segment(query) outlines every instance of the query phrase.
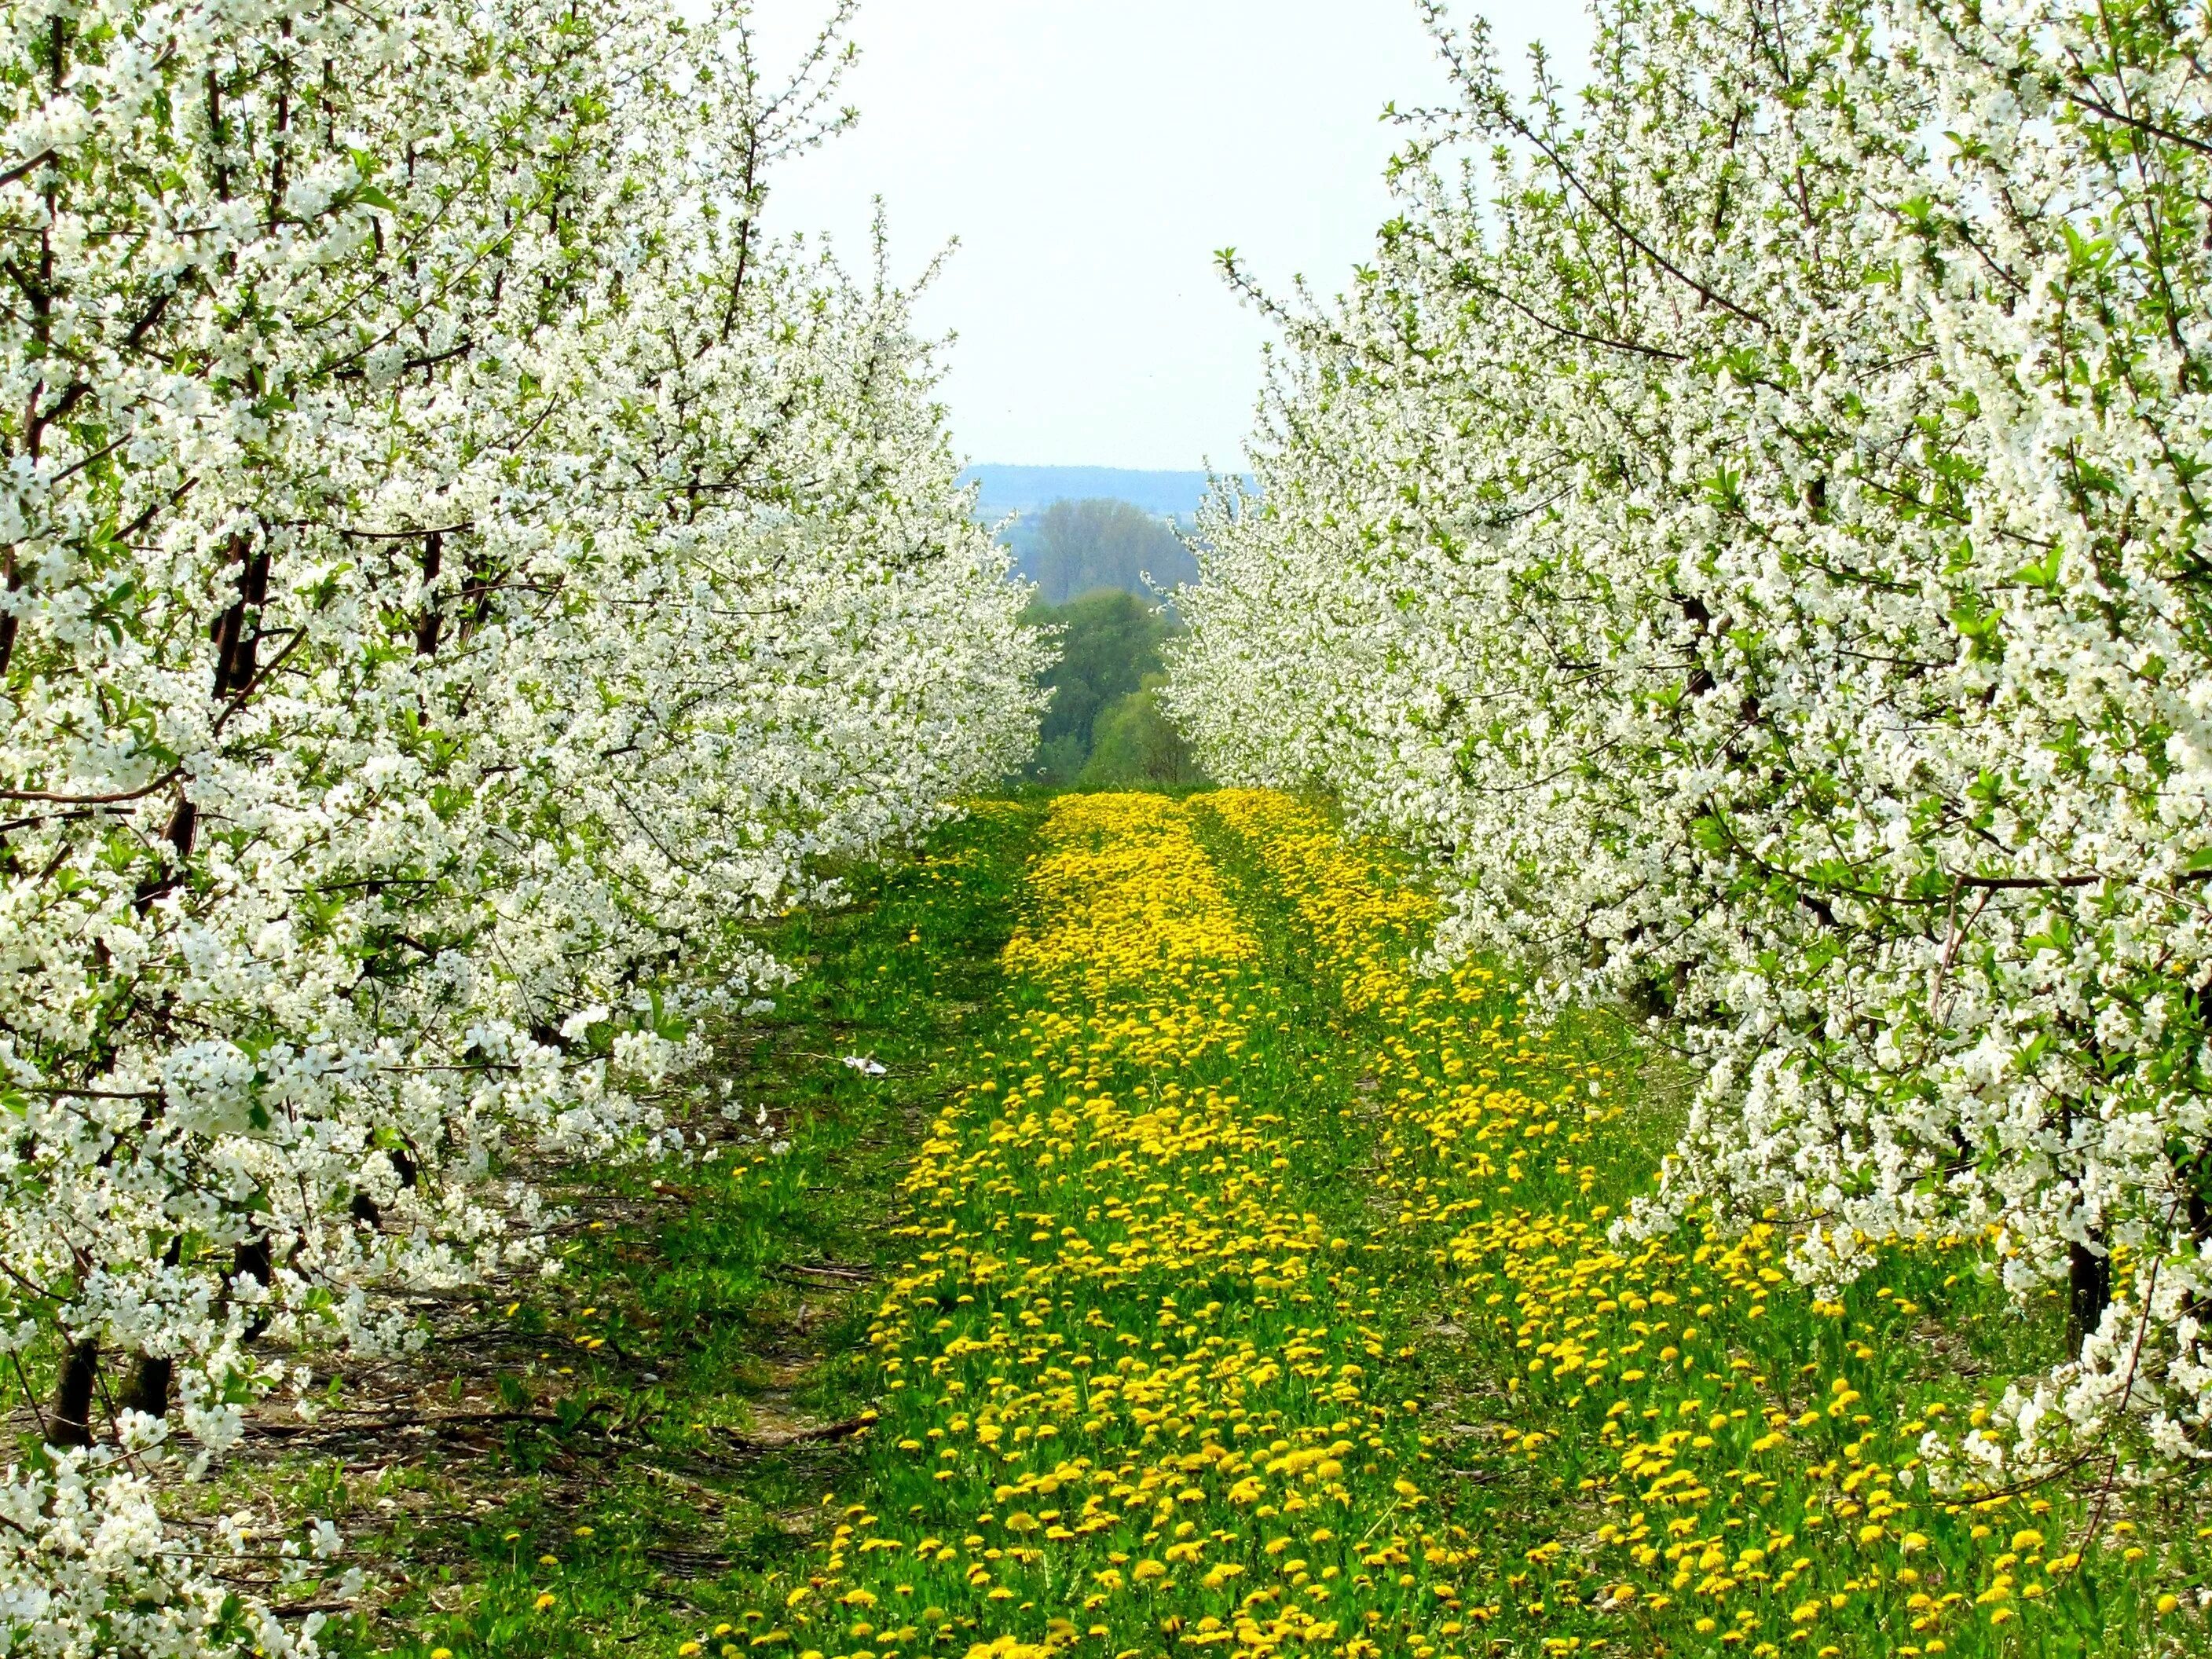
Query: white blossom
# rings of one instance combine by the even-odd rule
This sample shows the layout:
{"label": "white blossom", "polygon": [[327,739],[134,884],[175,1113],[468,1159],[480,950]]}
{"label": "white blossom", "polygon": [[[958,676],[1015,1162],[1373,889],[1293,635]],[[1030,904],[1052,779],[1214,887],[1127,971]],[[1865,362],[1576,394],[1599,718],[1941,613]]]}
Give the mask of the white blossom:
{"label": "white blossom", "polygon": [[[459,1284],[490,1269],[558,1273],[519,1158],[638,1157],[677,1146],[662,1102],[706,1054],[706,1024],[756,1011],[788,976],[747,927],[834,891],[828,872],[906,841],[1015,764],[1034,735],[1039,650],[1000,553],[973,521],[934,401],[936,369],[884,264],[857,275],[763,219],[772,168],[836,131],[845,6],[789,85],[762,78],[740,8],[686,25],[634,0],[40,0],[9,11],[0,109],[0,1102],[15,1120],[0,1154],[0,1323],[11,1346],[75,1356],[46,1419],[57,1450],[0,1484],[0,1606],[11,1651],[312,1653],[314,1633],[226,1603],[203,1550],[161,1523],[155,1469],[172,1421],[197,1440],[188,1473],[250,1432],[241,1401],[304,1383],[303,1345],[406,1352],[422,1335],[380,1291]],[[86,1395],[95,1369],[122,1409],[111,1424]],[[318,1523],[303,1562],[336,1547]]]}
{"label": "white blossom", "polygon": [[2132,1420],[2167,1455],[2206,1449],[2212,1382],[2199,1325],[2212,1280],[2212,1091],[2207,1081],[2212,589],[2201,501],[2212,447],[2212,107],[2203,7],[2089,13],[2042,0],[1602,3],[1590,88],[1575,108],[1544,73],[1528,100],[1504,88],[1484,35],[1427,8],[1460,98],[1417,121],[1394,174],[1400,210],[1340,301],[1280,308],[1288,337],[1263,403],[1254,494],[1224,483],[1201,522],[1201,573],[1167,701],[1217,777],[1334,789],[1358,827],[1388,832],[1430,858],[1449,892],[1439,956],[1493,948],[1531,964],[1543,1006],[1612,1000],[1662,1017],[1705,1070],[1705,1083],[1662,1189],[1627,1225],[1667,1226],[1689,1208],[1791,1219],[1802,1275],[1831,1287],[1863,1270],[1886,1241],[1983,1240],[2018,1295],[2066,1285],[2081,1346],[1964,1448],[1994,1474],[2090,1430]]}

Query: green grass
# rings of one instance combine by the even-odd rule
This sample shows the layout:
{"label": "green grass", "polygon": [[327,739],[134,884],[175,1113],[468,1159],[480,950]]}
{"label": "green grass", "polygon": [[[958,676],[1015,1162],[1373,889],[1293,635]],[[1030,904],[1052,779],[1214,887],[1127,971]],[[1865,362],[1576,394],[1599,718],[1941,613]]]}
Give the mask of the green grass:
{"label": "green grass", "polygon": [[[263,1476],[301,1510],[337,1516],[383,1598],[376,1613],[340,1619],[321,1638],[343,1654],[424,1654],[442,1648],[477,1659],[672,1650],[686,1631],[732,1613],[763,1575],[792,1565],[815,1541],[825,1494],[854,1480],[855,1437],[838,1431],[865,1411],[877,1384],[860,1356],[895,1212],[895,1183],[922,1126],[999,1011],[997,957],[1015,915],[1037,809],[998,806],[945,828],[918,859],[853,876],[851,904],[830,915],[794,914],[769,942],[804,976],[723,1045],[705,1098],[690,1107],[687,1128],[716,1144],[715,1158],[597,1173],[563,1191],[575,1217],[559,1279],[473,1302],[455,1323],[454,1354],[424,1412],[520,1418],[409,1456],[386,1442],[328,1460],[292,1459]],[[848,1054],[873,1057],[887,1072],[873,1079],[841,1063]],[[719,1084],[726,1079],[744,1121],[726,1120]]]}
{"label": "green grass", "polygon": [[[1455,1036],[1347,1007],[1296,905],[1249,844],[1201,807],[1189,816],[1258,957],[1216,988],[1246,1046],[1146,1061],[1110,1030],[1124,1014],[999,969],[1048,802],[1032,794],[945,830],[920,860],[856,877],[849,908],[785,921],[773,944],[805,976],[725,1047],[718,1067],[747,1114],[765,1104],[783,1152],[738,1140],[709,1100],[688,1125],[724,1142],[715,1160],[579,1178],[563,1279],[528,1296],[478,1299],[458,1320],[439,1409],[515,1419],[418,1455],[289,1460],[278,1474],[293,1504],[340,1516],[386,1589],[381,1610],[330,1632],[345,1652],[491,1659],[630,1652],[665,1659],[730,1624],[733,1648],[787,1626],[778,1654],[956,1652],[1009,1633],[1109,1656],[1180,1651],[1272,1589],[1278,1611],[1326,1588],[1344,1629],[1306,1652],[1555,1654],[1602,1638],[1607,1652],[1726,1658],[1755,1650],[1692,1629],[1693,1590],[1665,1618],[1603,1607],[1613,1584],[1641,1577],[1646,1607],[1679,1564],[1793,1530],[1811,1565],[1741,1589],[1782,1654],[1873,1659],[1938,1635],[1953,1657],[2204,1653],[2201,1615],[2154,1613],[2153,1597],[2206,1582],[2199,1482],[2114,1497],[2148,1553],[2127,1564],[2110,1536],[2021,1622],[1996,1626],[1969,1605],[1916,1634],[1906,1590],[1978,1592],[2013,1529],[2034,1524],[2063,1540],[2096,1494],[2057,1486],[1992,1510],[1900,1510],[1879,1547],[1859,1542],[1837,1483],[1863,1462],[1908,1469],[1914,1413],[2048,1363],[2057,1310],[2015,1308],[1962,1261],[1899,1252],[1826,1313],[1793,1288],[1747,1314],[1751,1268],[1687,1237],[1627,1284],[1669,1288],[1676,1333],[1636,1391],[1530,1369],[1526,1323],[1501,1256],[1450,1261],[1447,1245],[1467,1221],[1517,1210],[1602,1216],[1643,1187],[1681,1121],[1684,1070],[1620,1020],[1589,1015],[1544,1035],[1514,1079],[1534,1098],[1610,1072],[1613,1111],[1561,1117],[1514,1188],[1439,1223],[1438,1195],[1467,1193],[1465,1167],[1425,1153],[1382,1103],[1407,1080],[1444,1079],[1468,1030],[1521,1019],[1510,975]],[[1128,1138],[1083,1140],[1082,1100],[1175,1084],[1194,1101],[1236,1091],[1261,1139],[1220,1158],[1194,1142],[1138,1173],[1107,1167]],[[1763,1496],[1707,1470],[1696,1502],[1653,1503],[1620,1475],[1620,1424],[1643,1437],[1674,1420],[1677,1395],[1747,1414],[1713,1433],[1722,1462],[1761,1474]],[[1269,1246],[1104,1279],[1057,1243],[1072,1231],[1104,1245],[1205,1204],[1238,1227],[1281,1225]],[[963,1157],[1014,1137],[971,1188],[901,1188],[934,1117],[982,1081],[959,1122]],[[1182,1380],[1148,1420],[1092,1385],[1123,1358]],[[1343,1447],[1339,1474],[1268,1476],[1259,1499],[1231,1490],[1277,1450]],[[891,1282],[940,1248],[939,1225],[1003,1262],[941,1264],[920,1293]],[[1244,1341],[1263,1356],[1306,1343],[1310,1358],[1273,1377],[1205,1368]],[[1628,1314],[1601,1312],[1595,1285],[1553,1306],[1539,1337],[1580,1307],[1620,1346]],[[1776,1408],[1825,1413],[1778,1454],[1750,1444]],[[1908,1524],[1930,1538],[1905,1580],[1887,1553]],[[1790,1603],[1842,1597],[1794,1643]],[[1824,1413],[1842,1377],[1865,1396],[1852,1415]],[[1097,1527],[1048,1545],[1037,1529],[1081,1515]],[[989,1404],[1006,1437],[981,1443],[966,1420]],[[992,1104],[1027,1088],[1026,1127]],[[870,1080],[839,1060],[870,1054],[889,1069]],[[1209,1442],[1249,1462],[1190,1461]],[[1091,1466],[1073,1482],[1050,1472],[1077,1455]],[[1164,1577],[1121,1582],[1164,1555]],[[1300,1255],[1286,1278],[1264,1257]]]}
{"label": "green grass", "polygon": [[[2208,1637],[2194,1592],[2208,1577],[2203,1482],[2191,1470],[2133,1490],[2105,1456],[1978,1504],[1928,1493],[1917,1437],[1942,1413],[1960,1428],[2014,1376],[2035,1377],[2058,1358],[2062,1323],[2054,1297],[2014,1304],[1971,1240],[1941,1251],[1893,1248],[1833,1304],[1787,1281],[1778,1237],[1763,1249],[1689,1227],[1650,1247],[1607,1248],[1604,1220],[1645,1190],[1679,1127],[1683,1067],[1608,1015],[1576,1016],[1546,1033],[1522,1033],[1515,976],[1495,973],[1489,993],[1441,1019],[1348,1018],[1345,1042],[1377,1055],[1383,1090],[1409,1084],[1432,1102],[1493,1018],[1520,1062],[1501,1061],[1512,1085],[1540,1101],[1595,1066],[1613,1079],[1611,1108],[1528,1112],[1498,1154],[1526,1164],[1508,1187],[1469,1168],[1469,1140],[1406,1142],[1392,1182],[1410,1218],[1386,1278],[1391,1292],[1452,1334],[1429,1345],[1413,1385],[1442,1417],[1459,1419],[1453,1460],[1463,1484],[1441,1501],[1455,1523],[1486,1542],[1487,1567],[1469,1578],[1492,1602],[1493,1651],[1565,1652],[1576,1643],[1677,1654],[1786,1652],[2113,1655],[2205,1652]],[[1314,955],[1312,942],[1263,871],[1247,876],[1247,910],[1278,917],[1291,957]],[[1624,1445],[1683,1424],[1701,1436],[1626,1479]],[[1571,1341],[1601,1364],[1583,1371],[1542,1358]],[[2071,1548],[2083,1558],[2070,1573],[2039,1565]],[[1672,1465],[1683,1486],[1650,1486],[1650,1471]],[[1579,1224],[1579,1232],[1521,1224],[1550,1217]],[[1222,848],[1224,868],[1238,869],[1242,848]],[[1729,1644],[1735,1620],[1760,1616]],[[1784,1411],[1787,1434],[1765,1433]],[[1630,1583],[1642,1601],[1613,1600]]]}

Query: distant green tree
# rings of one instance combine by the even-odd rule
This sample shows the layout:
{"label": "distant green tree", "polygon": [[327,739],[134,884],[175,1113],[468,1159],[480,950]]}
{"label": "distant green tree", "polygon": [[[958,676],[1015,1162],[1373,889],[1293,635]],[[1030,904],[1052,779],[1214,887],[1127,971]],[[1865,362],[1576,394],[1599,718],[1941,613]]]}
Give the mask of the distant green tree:
{"label": "distant green tree", "polygon": [[1058,788],[1073,784],[1088,761],[1084,739],[1072,733],[1041,741],[1032,767],[1032,780]]}
{"label": "distant green tree", "polygon": [[1108,725],[1115,732],[1112,782],[1189,783],[1198,779],[1187,752],[1163,747],[1182,743],[1158,714],[1150,688],[1164,680],[1158,647],[1177,625],[1157,607],[1127,592],[1089,592],[1068,604],[1032,604],[1024,621],[1060,629],[1060,659],[1036,678],[1054,696],[1046,705],[1036,753],[1021,779],[1064,787],[1083,778]]}
{"label": "distant green tree", "polygon": [[1024,572],[1037,583],[1045,603],[1057,605],[1096,590],[1115,589],[1132,594],[1147,593],[1146,575],[1158,588],[1197,580],[1195,559],[1169,523],[1125,501],[1098,499],[1056,501],[1025,527]]}
{"label": "distant green tree", "polygon": [[1125,592],[1093,592],[1065,605],[1032,606],[1027,619],[1060,628],[1061,656],[1042,676],[1042,684],[1054,692],[1042,722],[1041,740],[1048,743],[1063,737],[1076,737],[1086,757],[1091,745],[1095,717],[1105,705],[1139,689],[1146,677],[1164,672],[1158,647],[1167,630],[1160,611]]}
{"label": "distant green tree", "polygon": [[1139,689],[1116,700],[1097,714],[1090,757],[1075,781],[1079,787],[1105,788],[1166,788],[1196,785],[1206,781],[1182,734],[1170,726],[1158,707],[1157,690],[1166,677],[1153,674]]}

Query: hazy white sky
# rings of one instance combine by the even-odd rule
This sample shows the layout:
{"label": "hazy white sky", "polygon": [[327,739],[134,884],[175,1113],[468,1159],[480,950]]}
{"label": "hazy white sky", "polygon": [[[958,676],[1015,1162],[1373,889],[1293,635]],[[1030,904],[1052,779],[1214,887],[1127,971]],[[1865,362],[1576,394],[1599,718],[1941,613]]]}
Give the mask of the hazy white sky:
{"label": "hazy white sky", "polygon": [[[1334,294],[1389,210],[1380,173],[1395,137],[1377,118],[1383,106],[1439,100],[1444,82],[1410,0],[864,0],[856,32],[862,55],[846,91],[862,112],[859,128],[783,173],[769,210],[779,228],[829,229],[854,261],[865,259],[872,197],[884,198],[896,275],[913,275],[951,237],[961,244],[920,313],[931,333],[957,332],[945,390],[958,448],[971,461],[1167,468],[1237,465],[1255,397],[1265,325],[1218,280],[1212,251],[1234,245],[1273,288],[1301,273]],[[1460,0],[1488,12],[1502,47],[1543,39],[1562,70],[1579,69],[1589,34],[1578,0]],[[817,0],[762,0],[756,15],[775,62],[793,53]]]}

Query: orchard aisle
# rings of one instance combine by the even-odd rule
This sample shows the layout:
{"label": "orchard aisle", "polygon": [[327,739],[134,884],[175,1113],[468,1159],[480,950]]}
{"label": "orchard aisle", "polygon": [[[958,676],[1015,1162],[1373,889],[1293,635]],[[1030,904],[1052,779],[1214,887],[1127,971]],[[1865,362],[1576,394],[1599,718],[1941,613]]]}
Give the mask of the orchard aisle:
{"label": "orchard aisle", "polygon": [[1449,1589],[1457,1553],[1423,1523],[1430,1471],[1410,1406],[1375,1395],[1368,1375],[1390,1342],[1365,1243],[1360,1140],[1340,1111],[1348,1080],[1330,1064],[1330,1030],[1280,979],[1200,842],[1215,815],[1154,795],[1065,796],[1054,804],[1030,880],[1033,917],[1006,951],[1016,1011],[1006,1053],[939,1120],[909,1181],[914,1254],[872,1334],[885,1381],[867,1510],[850,1514],[812,1583],[788,1592],[787,1618],[806,1648],[883,1653],[950,1638],[1152,1650],[1174,1636],[1347,1645],[1376,1622],[1460,1632]]}
{"label": "orchard aisle", "polygon": [[1283,796],[1228,791],[1199,797],[1066,795],[1051,805],[1005,967],[999,1035],[936,1120],[906,1182],[905,1255],[869,1334],[879,1415],[816,1553],[767,1581],[739,1626],[698,1633],[701,1644],[886,1659],[904,1653],[1402,1653],[1577,1652],[1850,1655],[2152,1651],[2156,1583],[2115,1502],[2089,1520],[2066,1490],[1932,1499],[1915,1447],[1929,1422],[1960,1409],[1969,1338],[1928,1339],[1991,1308],[1966,1249],[1899,1261],[1838,1304],[1787,1284],[1774,1232],[1612,1245],[1606,1227],[1673,1132],[1640,1116],[1632,1057],[1601,1027],[1540,1042],[1522,1028],[1511,987],[1480,966],[1422,981],[1405,964],[1431,920],[1429,902]]}

